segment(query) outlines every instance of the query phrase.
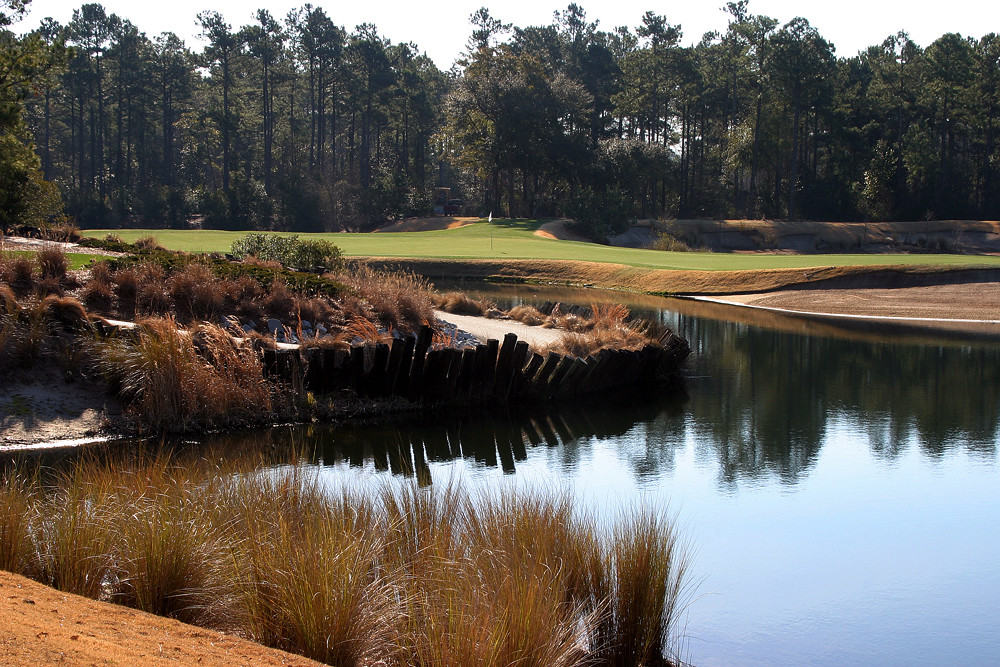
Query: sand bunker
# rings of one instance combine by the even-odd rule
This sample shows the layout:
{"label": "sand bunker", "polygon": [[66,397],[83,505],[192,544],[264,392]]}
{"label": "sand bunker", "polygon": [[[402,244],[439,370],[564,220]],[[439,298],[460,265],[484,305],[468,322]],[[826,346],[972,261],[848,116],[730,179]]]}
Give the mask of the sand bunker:
{"label": "sand bunker", "polygon": [[571,220],[563,219],[543,223],[533,234],[539,237],[558,240],[586,242],[591,242],[587,238],[573,231],[570,227]]}
{"label": "sand bunker", "polygon": [[405,219],[374,231],[378,233],[414,232],[443,230],[457,228],[480,221],[482,219],[475,217],[449,217],[430,217]]}

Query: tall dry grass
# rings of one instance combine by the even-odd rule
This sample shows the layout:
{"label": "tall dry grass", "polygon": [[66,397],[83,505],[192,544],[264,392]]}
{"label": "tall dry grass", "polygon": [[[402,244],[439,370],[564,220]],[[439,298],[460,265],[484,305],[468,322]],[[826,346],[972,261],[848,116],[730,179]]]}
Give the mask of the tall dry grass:
{"label": "tall dry grass", "polygon": [[250,464],[219,467],[214,456],[175,459],[149,455],[75,464],[49,484],[27,470],[12,470],[0,487],[0,564],[66,590],[226,630],[333,665],[660,665],[676,634],[687,565],[673,528],[662,512],[635,510],[609,529],[576,508],[570,496],[509,487],[473,495],[456,483],[434,488],[390,481],[371,486],[324,483],[315,471],[298,464],[260,468]]}
{"label": "tall dry grass", "polygon": [[374,268],[363,262],[353,262],[341,272],[335,275],[336,279],[350,287],[354,295],[343,295],[344,308],[386,326],[405,331],[415,331],[422,325],[432,322],[434,305],[430,293],[431,285],[427,280],[412,272],[383,270]]}
{"label": "tall dry grass", "polygon": [[485,300],[474,299],[462,292],[456,291],[452,291],[440,294],[434,294],[432,297],[434,307],[449,313],[464,315],[479,316],[483,316],[494,307],[495,309],[495,304]]}
{"label": "tall dry grass", "polygon": [[30,527],[32,523],[31,513],[36,502],[35,489],[39,482],[34,474],[26,475],[23,470],[15,468],[6,472],[0,480],[0,543],[0,570],[15,572],[32,572],[32,548]]}
{"label": "tall dry grass", "polygon": [[273,407],[271,392],[263,373],[261,356],[250,345],[238,342],[218,326],[205,324],[192,332],[181,329],[172,318],[159,318],[141,321],[134,336],[121,336],[97,342],[101,367],[128,405],[139,429],[148,432],[164,431],[175,432],[232,425],[257,423],[270,414]]}

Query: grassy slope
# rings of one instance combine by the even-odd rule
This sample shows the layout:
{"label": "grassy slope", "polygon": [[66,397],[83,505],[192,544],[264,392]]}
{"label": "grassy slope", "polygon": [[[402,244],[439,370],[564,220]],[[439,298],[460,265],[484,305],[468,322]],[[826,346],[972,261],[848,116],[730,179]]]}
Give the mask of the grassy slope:
{"label": "grassy slope", "polygon": [[[814,267],[890,265],[981,266],[1000,267],[1000,257],[940,254],[888,255],[866,254],[780,255],[758,254],[753,255],[697,252],[680,253],[610,247],[595,244],[545,239],[532,235],[540,221],[494,221],[492,228],[484,222],[449,230],[405,233],[361,234],[299,234],[300,238],[323,238],[333,241],[349,256],[506,260],[517,259],[564,260],[610,263],[642,268],[707,271],[751,270]],[[192,252],[227,252],[233,240],[246,232],[158,230],[116,230],[126,242],[152,235],[165,247]],[[106,230],[84,230],[85,235],[102,237]]]}

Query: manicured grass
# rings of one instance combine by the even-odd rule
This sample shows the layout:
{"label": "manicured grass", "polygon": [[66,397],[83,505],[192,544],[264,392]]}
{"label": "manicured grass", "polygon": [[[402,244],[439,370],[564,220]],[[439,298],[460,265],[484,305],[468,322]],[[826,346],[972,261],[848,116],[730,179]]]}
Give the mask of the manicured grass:
{"label": "manicured grass", "polygon": [[[93,261],[98,261],[106,258],[102,256],[82,253],[67,253],[66,256],[68,263],[68,268],[74,270],[86,267]],[[22,255],[33,256],[38,253],[31,251],[3,251],[13,255]]]}
{"label": "manicured grass", "polygon": [[[484,222],[449,230],[421,232],[364,234],[300,234],[300,238],[320,238],[332,241],[348,256],[362,256],[455,259],[540,259],[586,261],[622,264],[641,268],[714,271],[870,265],[1000,266],[1000,257],[992,256],[937,254],[848,254],[790,255],[669,252],[612,247],[589,243],[551,240],[532,235],[542,221],[534,220],[494,220],[492,227]],[[123,240],[130,241],[152,235],[166,248],[191,252],[228,252],[233,240],[247,233],[209,230],[194,231],[137,229],[115,231]],[[102,237],[106,230],[83,230],[85,235]]]}

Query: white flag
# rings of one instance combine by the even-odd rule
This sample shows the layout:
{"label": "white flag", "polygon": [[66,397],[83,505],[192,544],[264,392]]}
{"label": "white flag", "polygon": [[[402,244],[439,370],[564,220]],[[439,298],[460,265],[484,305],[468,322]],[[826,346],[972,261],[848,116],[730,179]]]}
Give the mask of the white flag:
{"label": "white flag", "polygon": [[488,219],[488,224],[491,224],[492,222],[492,212],[490,212]]}

